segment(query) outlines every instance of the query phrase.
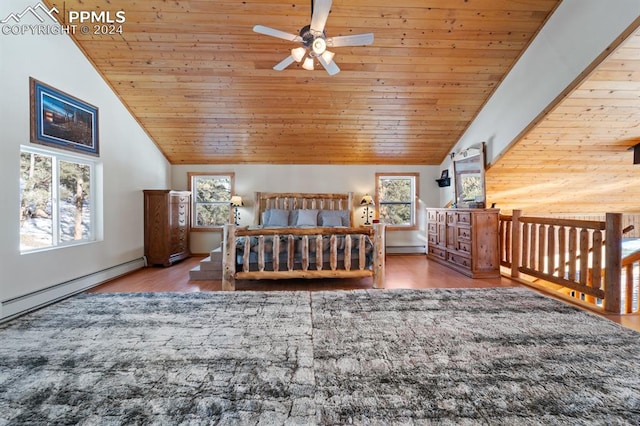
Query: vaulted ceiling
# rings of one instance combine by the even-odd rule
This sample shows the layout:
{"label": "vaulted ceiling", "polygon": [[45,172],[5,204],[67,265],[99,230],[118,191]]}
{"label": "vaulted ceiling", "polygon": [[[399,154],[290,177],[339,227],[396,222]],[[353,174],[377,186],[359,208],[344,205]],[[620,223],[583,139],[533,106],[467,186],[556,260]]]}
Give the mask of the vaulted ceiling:
{"label": "vaulted ceiling", "polygon": [[[75,41],[172,164],[228,164],[251,163],[294,164],[441,164],[477,114],[561,0],[348,0],[334,0],[325,28],[327,37],[373,32],[373,45],[333,48],[340,73],[330,77],[318,63],[314,71],[306,71],[296,62],[281,72],[271,69],[300,44],[252,32],[253,25],[258,24],[295,34],[311,20],[312,2],[285,2],[278,0],[197,0],[185,1],[65,0],[57,9],[101,11],[127,14],[120,34],[75,34]],[[533,213],[582,212],[640,212],[640,165],[633,166],[630,147],[640,142],[640,35],[630,27],[631,36],[600,63],[592,63],[591,74],[559,97],[487,171],[487,199],[505,211],[517,208]]]}
{"label": "vaulted ceiling", "polygon": [[556,0],[405,0],[394,2],[383,0],[334,0],[325,29],[328,37],[373,32],[376,38],[371,46],[334,48],[335,60],[342,72],[330,77],[318,64],[315,71],[304,70],[296,63],[279,72],[271,68],[291,53],[295,43],[252,32],[253,25],[259,24],[295,34],[311,20],[311,2],[286,2],[279,0],[193,0],[189,1],[67,0],[58,9],[103,11],[127,13],[121,34],[82,34],[77,30],[75,40],[172,164],[241,163],[309,164],[440,164],[507,72],[560,1]]}

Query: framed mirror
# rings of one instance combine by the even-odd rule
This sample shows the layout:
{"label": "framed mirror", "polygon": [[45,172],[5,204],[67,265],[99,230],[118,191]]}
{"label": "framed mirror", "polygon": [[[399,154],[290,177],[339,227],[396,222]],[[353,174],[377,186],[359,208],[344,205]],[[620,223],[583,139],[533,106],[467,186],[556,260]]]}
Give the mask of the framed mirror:
{"label": "framed mirror", "polygon": [[486,204],[485,171],[485,144],[483,143],[473,146],[455,156],[453,160],[455,181],[455,197],[456,207],[463,208],[484,208]]}

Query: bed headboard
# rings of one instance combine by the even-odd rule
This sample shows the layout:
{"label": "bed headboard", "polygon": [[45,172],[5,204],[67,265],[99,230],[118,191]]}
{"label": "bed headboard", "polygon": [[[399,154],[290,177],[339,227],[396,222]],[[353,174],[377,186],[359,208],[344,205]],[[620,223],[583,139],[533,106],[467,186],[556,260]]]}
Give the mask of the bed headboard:
{"label": "bed headboard", "polygon": [[263,212],[268,209],[284,209],[288,210],[305,209],[334,210],[347,210],[351,211],[353,207],[353,193],[275,193],[255,192],[254,222],[256,225],[260,224]]}

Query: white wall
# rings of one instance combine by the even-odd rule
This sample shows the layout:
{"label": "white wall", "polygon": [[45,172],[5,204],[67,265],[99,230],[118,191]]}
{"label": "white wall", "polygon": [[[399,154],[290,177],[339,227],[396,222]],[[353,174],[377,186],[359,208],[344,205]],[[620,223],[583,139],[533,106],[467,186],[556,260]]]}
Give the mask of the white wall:
{"label": "white wall", "polygon": [[[456,144],[452,151],[459,152],[476,143],[487,142],[487,161],[490,165],[507,150],[521,132],[621,34],[640,16],[640,0],[563,0],[545,25]],[[444,204],[453,198],[453,184],[448,191],[443,191],[440,203]],[[448,156],[442,164],[443,169],[451,166],[450,159]]]}
{"label": "white wall", "polygon": [[[316,165],[173,165],[172,170],[172,189],[186,190],[188,186],[187,172],[235,172],[235,192],[250,203],[240,210],[241,225],[253,224],[253,197],[255,192],[316,192],[320,193],[353,192],[357,202],[358,198],[367,193],[375,195],[375,174],[381,172],[418,172],[420,176],[419,189],[420,193],[419,218],[420,229],[416,231],[387,231],[387,247],[401,247],[424,246],[426,238],[426,227],[425,208],[438,206],[440,190],[434,180],[440,176],[440,168],[436,166],[412,166],[408,165],[398,166],[378,165],[374,166]],[[220,245],[220,232],[192,232],[191,237],[191,248],[194,253],[206,253]],[[354,220],[361,220],[362,210],[358,206],[354,211]]]}
{"label": "white wall", "polygon": [[[0,180],[3,184],[0,207],[0,301],[5,308],[0,317],[8,315],[5,301],[95,273],[143,257],[143,208],[142,189],[167,187],[170,183],[170,166],[151,140],[135,121],[76,46],[67,35],[0,35],[0,91],[3,101],[0,108]],[[100,164],[98,172],[104,188],[95,201],[103,207],[99,218],[102,240],[90,244],[21,255],[19,233],[19,167],[20,145],[29,145],[29,76],[99,107]],[[3,0],[0,6],[0,19],[36,4],[33,0]],[[37,24],[34,17],[26,16],[22,22]]]}

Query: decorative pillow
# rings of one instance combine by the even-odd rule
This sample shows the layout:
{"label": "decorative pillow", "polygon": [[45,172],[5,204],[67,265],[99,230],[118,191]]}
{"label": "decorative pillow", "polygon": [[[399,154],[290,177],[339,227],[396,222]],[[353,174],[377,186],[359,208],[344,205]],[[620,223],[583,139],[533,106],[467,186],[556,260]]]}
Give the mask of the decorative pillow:
{"label": "decorative pillow", "polygon": [[284,227],[288,226],[289,216],[289,210],[277,209],[270,209],[265,211],[264,226],[280,226]]}
{"label": "decorative pillow", "polygon": [[318,210],[312,209],[300,209],[298,212],[298,218],[295,226],[317,226],[318,220]]}
{"label": "decorative pillow", "polygon": [[340,217],[336,216],[325,216],[321,217],[321,222],[322,226],[327,227],[331,227],[342,226],[342,220]]}
{"label": "decorative pillow", "polygon": [[321,210],[319,213],[320,220],[322,224],[325,217],[339,217],[341,220],[341,225],[347,227],[351,226],[350,217],[350,210]]}
{"label": "decorative pillow", "polygon": [[298,215],[299,211],[298,209],[294,209],[296,210],[291,210],[289,217],[289,226],[295,227],[298,219]]}

